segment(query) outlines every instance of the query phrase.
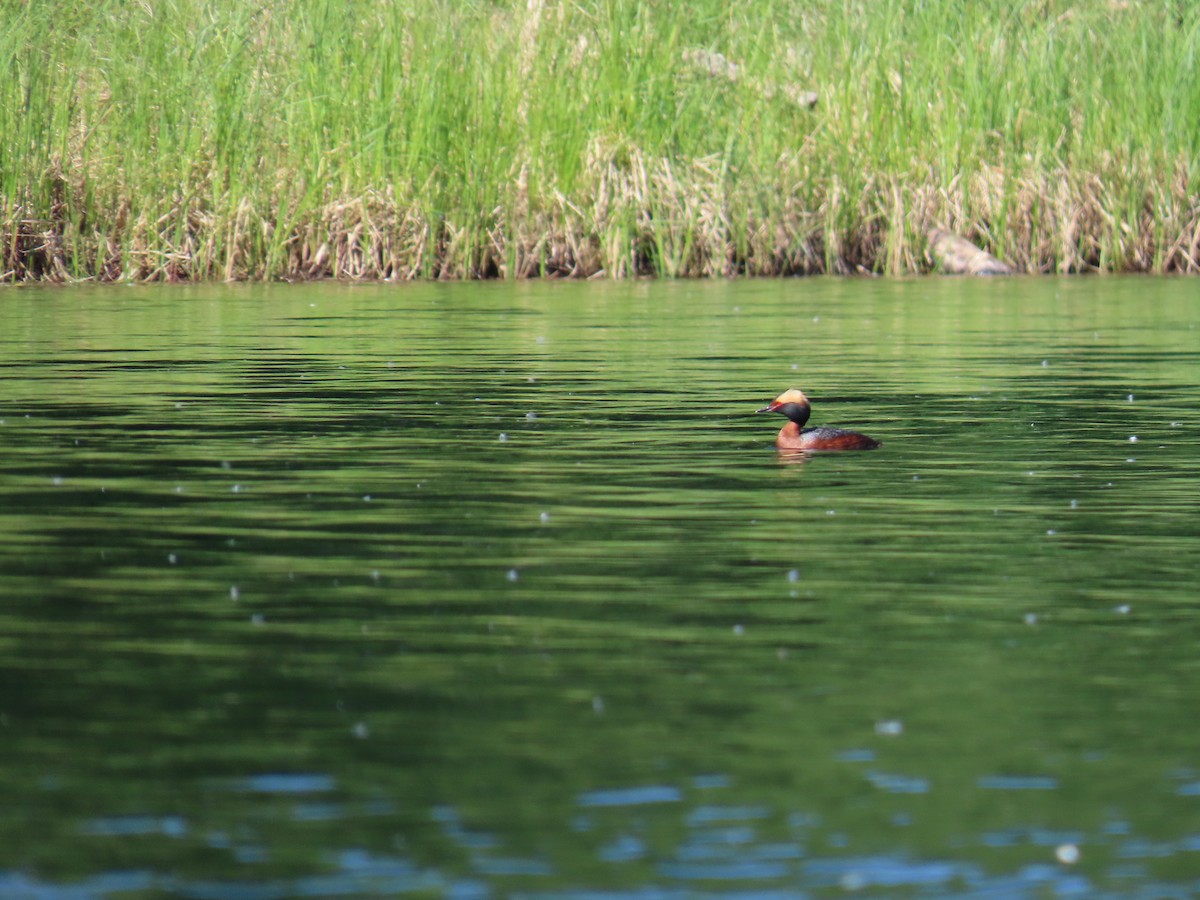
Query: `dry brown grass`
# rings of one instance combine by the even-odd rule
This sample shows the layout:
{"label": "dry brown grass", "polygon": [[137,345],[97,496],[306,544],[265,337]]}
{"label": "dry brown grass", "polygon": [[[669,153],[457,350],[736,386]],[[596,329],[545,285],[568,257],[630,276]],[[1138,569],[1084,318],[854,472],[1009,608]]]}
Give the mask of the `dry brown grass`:
{"label": "dry brown grass", "polygon": [[779,161],[780,185],[767,187],[730,177],[716,157],[688,160],[653,157],[626,143],[595,141],[574,195],[531,186],[528,166],[512,180],[508,202],[471,221],[435,217],[390,186],[327,202],[297,216],[244,199],[225,215],[180,201],[155,215],[133,212],[130,198],[113,200],[110,220],[71,225],[66,214],[78,175],[56,171],[59,199],[42,217],[19,205],[0,208],[0,277],[8,281],[69,281],[75,279],[155,281],[306,279],[388,280],[559,277],[710,277],[877,273],[906,274],[931,271],[926,235],[936,227],[963,236],[1024,273],[1124,272],[1193,273],[1200,271],[1200,203],[1188,192],[1187,161],[1176,160],[1157,188],[1133,199],[1115,159],[1110,172],[1028,171],[1012,175],[995,166],[945,179],[932,170],[915,177],[872,177],[850,190],[835,177],[824,183],[802,183],[801,159]]}

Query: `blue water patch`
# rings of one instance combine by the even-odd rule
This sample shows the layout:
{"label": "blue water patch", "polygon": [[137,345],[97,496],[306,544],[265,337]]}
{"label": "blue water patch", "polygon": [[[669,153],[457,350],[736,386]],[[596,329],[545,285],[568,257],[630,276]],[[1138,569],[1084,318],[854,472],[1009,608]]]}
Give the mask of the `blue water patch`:
{"label": "blue water patch", "polygon": [[221,831],[210,832],[206,839],[207,846],[219,849],[229,849],[232,845],[232,839],[227,832]]}
{"label": "blue water patch", "polygon": [[707,774],[695,776],[692,780],[695,787],[701,789],[711,789],[729,787],[732,782],[728,775],[720,774]]}
{"label": "blue water patch", "polygon": [[352,848],[338,852],[333,859],[340,870],[357,874],[379,876],[411,876],[417,874],[417,869],[412,863],[404,859],[393,857],[377,856],[362,848]]}
{"label": "blue water patch", "polygon": [[367,801],[362,808],[366,815],[388,815],[396,812],[397,808],[395,803],[389,800],[380,798]]}
{"label": "blue water patch", "polygon": [[246,864],[260,864],[266,862],[270,858],[268,851],[264,847],[256,845],[243,845],[232,848],[232,856],[236,862]]}
{"label": "blue water patch", "polygon": [[449,880],[436,870],[420,869],[408,860],[389,856],[378,856],[364,849],[355,848],[342,851],[333,858],[342,872],[332,875],[312,876],[289,883],[290,896],[303,897],[352,896],[388,896],[418,892],[423,892],[454,900],[484,900],[491,897],[491,891],[484,883],[470,879]]}
{"label": "blue water patch", "polygon": [[548,876],[554,873],[549,863],[539,860],[512,858],[475,857],[472,861],[473,866],[478,873],[489,876]]}
{"label": "blue water patch", "polygon": [[756,839],[757,833],[753,827],[745,826],[732,826],[728,827],[705,829],[691,834],[686,845],[697,845],[710,846],[714,845],[735,846],[742,846],[752,842]]}
{"label": "blue water patch", "polygon": [[876,788],[892,793],[928,793],[930,785],[927,779],[915,777],[873,771],[866,774],[868,779]]}
{"label": "blue water patch", "polygon": [[780,843],[762,844],[749,848],[747,855],[751,858],[761,860],[794,860],[803,858],[805,854],[803,848],[796,844],[778,842]]}
{"label": "blue water patch", "polygon": [[1142,839],[1133,839],[1124,842],[1118,847],[1117,856],[1123,859],[1162,858],[1173,856],[1177,849],[1176,844],[1172,842],[1161,842]]}
{"label": "blue water patch", "polygon": [[327,792],[335,789],[336,783],[331,776],[319,774],[270,773],[250,776],[235,782],[235,789],[248,792],[293,794]]}
{"label": "blue water patch", "polygon": [[452,806],[445,805],[434,807],[431,811],[431,817],[442,824],[442,830],[445,835],[462,848],[474,850],[489,849],[498,845],[498,840],[491,834],[470,831],[463,826],[456,810]]}
{"label": "blue water patch", "polygon": [[1024,884],[1031,885],[1051,884],[1056,897],[1092,897],[1095,893],[1089,880],[1081,875],[1065,873],[1058,867],[1050,864],[1036,864],[1023,867],[1018,873],[1017,879]]}
{"label": "blue water patch", "polygon": [[658,867],[659,873],[665,877],[682,880],[772,880],[786,877],[792,874],[792,867],[781,862],[750,860],[743,859],[720,862],[700,863],[681,861],[661,863]]}
{"label": "blue water patch", "polygon": [[876,756],[875,751],[868,749],[848,749],[835,754],[835,759],[844,762],[870,762],[875,760]]}
{"label": "blue water patch", "polygon": [[221,881],[190,882],[181,884],[173,883],[173,889],[194,900],[290,900],[294,898],[313,898],[375,896],[392,896],[415,893],[425,893],[456,900],[485,900],[492,895],[484,885],[470,881],[449,882],[437,872],[412,872],[404,875],[372,874],[368,876],[340,874],[310,876],[293,880],[257,883]]}
{"label": "blue water patch", "polygon": [[646,848],[643,840],[631,835],[621,835],[598,850],[598,857],[604,861],[617,863],[633,861],[642,858],[645,854]]}
{"label": "blue water patch", "polygon": [[1177,789],[1177,793],[1181,796],[1200,796],[1200,781],[1198,781],[1182,785]]}
{"label": "blue water patch", "polygon": [[797,812],[789,814],[787,821],[790,827],[794,829],[805,828],[812,828],[818,826],[821,820],[819,815],[813,813]]}
{"label": "blue water patch", "polygon": [[79,827],[82,833],[88,835],[121,837],[147,835],[162,835],[172,837],[182,837],[188,833],[187,822],[180,816],[163,816],[135,815],[124,816],[102,817],[86,821]]}
{"label": "blue water patch", "polygon": [[676,855],[679,860],[694,861],[720,859],[727,859],[735,855],[739,857],[745,854],[746,846],[753,841],[755,835],[752,830],[746,829],[748,836],[741,838],[735,837],[731,839],[709,839],[685,843],[677,849]]}
{"label": "blue water patch", "polygon": [[841,887],[845,889],[860,889],[872,886],[886,887],[942,885],[955,879],[977,876],[974,867],[953,862],[931,861],[914,861],[898,856],[876,856],[870,857],[816,859],[803,864],[804,871],[817,885]]}
{"label": "blue water patch", "polygon": [[1021,829],[1007,829],[1009,830],[985,832],[980,836],[980,843],[985,846],[996,848],[1016,847],[1021,841],[1023,837]]}
{"label": "blue water patch", "polygon": [[977,786],[984,789],[1007,790],[1055,790],[1058,786],[1058,779],[1050,776],[1015,776],[995,775],[993,776],[982,776],[977,781]]}
{"label": "blue water patch", "polygon": [[692,841],[680,847],[676,853],[676,862],[701,862],[734,860],[765,861],[796,860],[804,857],[804,852],[801,846],[793,843],[779,842],[767,844],[752,844],[753,832],[748,829],[749,835],[745,840],[702,840]]}
{"label": "blue water patch", "polygon": [[[1007,900],[1011,898],[1044,897],[1077,897],[1089,900],[1096,896],[1111,897],[1111,894],[1098,894],[1085,876],[1066,872],[1057,867],[1045,865],[1023,867],[1016,875],[985,877],[976,872],[964,878],[973,889],[964,896]],[[1160,895],[1152,894],[1155,899]]]}
{"label": "blue water patch", "polygon": [[457,824],[447,824],[443,829],[446,836],[459,846],[466,849],[475,850],[491,849],[499,845],[499,840],[494,836],[487,833],[470,831]]}
{"label": "blue water patch", "polygon": [[680,802],[683,796],[679,789],[669,786],[646,786],[631,788],[591,791],[579,795],[578,802],[581,806],[596,807],[611,807]]}
{"label": "blue water patch", "polygon": [[157,885],[156,876],[148,872],[132,871],[124,872],[102,873],[68,885],[58,885],[46,882],[18,873],[0,872],[0,897],[31,898],[38,900],[91,900],[113,894],[142,892],[151,890]]}
{"label": "blue water patch", "polygon": [[1002,830],[985,832],[980,836],[980,844],[997,848],[1018,846],[1023,843],[1046,847],[1056,847],[1067,844],[1078,846],[1087,842],[1086,836],[1083,832],[1032,827],[1024,828],[1019,827]]}
{"label": "blue water patch", "polygon": [[1080,845],[1086,843],[1086,835],[1080,831],[1037,828],[1030,828],[1028,834],[1030,843],[1038,846],[1057,847],[1065,844]]}
{"label": "blue water patch", "polygon": [[810,895],[803,891],[784,889],[769,889],[725,890],[697,893],[693,888],[675,889],[651,885],[625,890],[568,889],[550,892],[520,892],[509,895],[514,900],[717,900],[805,900],[810,900]]}
{"label": "blue water patch", "polygon": [[456,880],[445,887],[443,896],[448,900],[489,900],[493,896],[491,890],[485,883],[467,880]]}
{"label": "blue water patch", "polygon": [[519,892],[511,895],[512,900],[690,900],[695,896],[688,890],[666,889],[651,885],[625,890],[610,890],[576,889],[557,890],[552,893],[540,892]]}
{"label": "blue water patch", "polygon": [[709,805],[695,807],[687,816],[687,824],[692,827],[709,823],[753,820],[766,818],[769,814],[769,810],[763,806],[724,806]]}
{"label": "blue water patch", "polygon": [[283,883],[238,881],[198,881],[187,883],[185,896],[192,900],[282,900],[286,898],[300,895],[294,892],[289,893],[290,886]]}
{"label": "blue water patch", "polygon": [[292,818],[297,821],[326,821],[345,817],[345,809],[341,804],[331,803],[298,803],[293,807]]}

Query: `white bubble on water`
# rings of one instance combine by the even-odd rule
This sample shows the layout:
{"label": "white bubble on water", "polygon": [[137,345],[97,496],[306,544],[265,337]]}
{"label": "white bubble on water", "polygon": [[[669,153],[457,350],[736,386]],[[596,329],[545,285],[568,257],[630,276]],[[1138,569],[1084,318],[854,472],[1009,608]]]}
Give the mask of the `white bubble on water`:
{"label": "white bubble on water", "polygon": [[507,433],[500,432],[498,440],[501,442],[508,442],[508,437]]}
{"label": "white bubble on water", "polygon": [[1135,435],[1131,435],[1128,439],[1130,443],[1137,443],[1139,438]]}
{"label": "white bubble on water", "polygon": [[516,568],[512,568],[506,573],[506,577],[509,582],[514,582],[518,581],[520,576],[518,571]]}
{"label": "white bubble on water", "polygon": [[898,720],[883,720],[875,723],[874,729],[877,734],[891,736],[898,736],[902,734],[904,729],[902,721]]}
{"label": "white bubble on water", "polygon": [[1037,615],[1033,613],[1027,613],[1024,617],[1024,624],[1031,626],[1036,625],[1038,621]]}
{"label": "white bubble on water", "polygon": [[230,587],[229,591],[230,599],[236,602],[240,599],[240,589],[235,585]]}
{"label": "white bubble on water", "polygon": [[539,514],[539,520],[543,525],[549,522],[551,518],[550,514],[544,511]]}
{"label": "white bubble on water", "polygon": [[740,624],[733,625],[732,631],[735,636],[740,636],[744,635],[745,631],[744,626]]}
{"label": "white bubble on water", "polygon": [[792,569],[788,572],[787,577],[788,581],[794,583],[799,580],[800,574],[797,569]]}
{"label": "white bubble on water", "polygon": [[1067,865],[1072,865],[1078,862],[1080,858],[1080,851],[1076,844],[1069,843],[1065,843],[1058,846],[1055,850],[1055,857],[1061,863]]}

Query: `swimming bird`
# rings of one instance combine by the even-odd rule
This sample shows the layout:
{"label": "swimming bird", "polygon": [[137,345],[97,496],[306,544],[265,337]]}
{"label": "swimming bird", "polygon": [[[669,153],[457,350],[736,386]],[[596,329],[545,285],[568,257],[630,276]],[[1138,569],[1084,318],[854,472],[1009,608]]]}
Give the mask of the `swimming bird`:
{"label": "swimming bird", "polygon": [[822,451],[867,450],[878,448],[882,442],[858,432],[834,428],[820,427],[803,428],[811,413],[811,404],[802,391],[790,388],[757,412],[778,412],[790,420],[780,431],[775,442],[778,450],[797,451]]}

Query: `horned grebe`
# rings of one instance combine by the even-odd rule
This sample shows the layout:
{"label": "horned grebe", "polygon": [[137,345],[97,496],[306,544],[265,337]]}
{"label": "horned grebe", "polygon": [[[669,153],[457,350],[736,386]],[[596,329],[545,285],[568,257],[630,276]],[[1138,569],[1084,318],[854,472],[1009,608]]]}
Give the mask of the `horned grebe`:
{"label": "horned grebe", "polygon": [[789,389],[780,395],[767,406],[756,412],[779,412],[790,420],[780,431],[776,439],[776,447],[781,450],[802,451],[868,450],[877,448],[883,443],[861,433],[842,429],[821,427],[803,428],[811,413],[811,407],[808,399],[799,389]]}

